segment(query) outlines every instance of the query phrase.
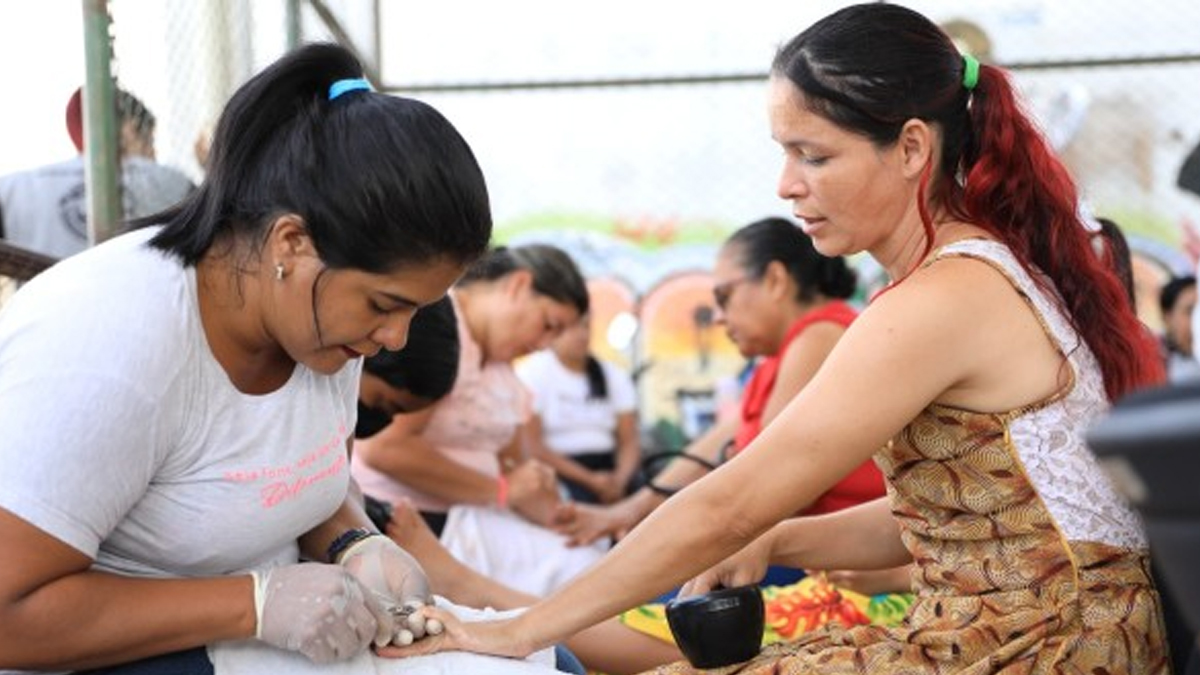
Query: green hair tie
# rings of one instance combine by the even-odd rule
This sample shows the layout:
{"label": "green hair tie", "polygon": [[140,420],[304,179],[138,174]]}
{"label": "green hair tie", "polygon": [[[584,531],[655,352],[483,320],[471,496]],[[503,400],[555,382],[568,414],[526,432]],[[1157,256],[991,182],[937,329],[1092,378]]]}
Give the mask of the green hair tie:
{"label": "green hair tie", "polygon": [[979,78],[980,64],[978,60],[969,54],[963,54],[962,57],[964,65],[962,85],[969,91],[973,90],[977,85]]}

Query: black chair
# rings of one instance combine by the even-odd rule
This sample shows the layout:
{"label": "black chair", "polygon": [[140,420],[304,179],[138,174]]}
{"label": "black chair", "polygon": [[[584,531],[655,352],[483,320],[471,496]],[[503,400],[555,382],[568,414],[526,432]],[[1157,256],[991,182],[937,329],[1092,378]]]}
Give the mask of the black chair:
{"label": "black chair", "polygon": [[[1189,675],[1200,673],[1200,656],[1197,649],[1197,639],[1200,634],[1200,531],[1200,386],[1200,382],[1158,388],[1138,393],[1121,400],[1107,416],[1090,429],[1087,438],[1090,447],[1126,497],[1142,516],[1147,530],[1155,571],[1161,582],[1169,632],[1176,633],[1171,645],[1177,673]],[[1183,618],[1172,621],[1172,613],[1177,611]]]}

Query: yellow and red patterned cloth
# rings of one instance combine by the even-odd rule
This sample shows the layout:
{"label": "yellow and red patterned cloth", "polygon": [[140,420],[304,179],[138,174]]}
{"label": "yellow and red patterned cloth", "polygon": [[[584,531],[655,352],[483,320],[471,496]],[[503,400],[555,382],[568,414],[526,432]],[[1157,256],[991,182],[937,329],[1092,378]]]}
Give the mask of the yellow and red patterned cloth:
{"label": "yellow and red patterned cloth", "polygon": [[[899,624],[913,600],[911,594],[886,594],[867,596],[851,591],[837,588],[820,577],[809,576],[787,586],[769,586],[762,589],[765,611],[764,645],[790,640],[829,623],[838,623],[847,628],[857,625],[870,624],[892,626]],[[674,642],[665,614],[665,604],[649,604],[624,612],[620,618],[622,623],[633,629],[669,642]]]}

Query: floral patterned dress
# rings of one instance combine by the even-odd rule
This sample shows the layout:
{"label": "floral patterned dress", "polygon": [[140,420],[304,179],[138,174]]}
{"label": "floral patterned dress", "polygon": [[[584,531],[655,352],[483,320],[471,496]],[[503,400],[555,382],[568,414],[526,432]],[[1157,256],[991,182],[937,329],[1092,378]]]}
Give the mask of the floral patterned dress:
{"label": "floral patterned dress", "polygon": [[[1084,444],[1084,431],[1108,406],[1099,366],[1050,297],[1040,289],[1004,245],[984,240],[967,240],[942,248],[929,264],[949,256],[966,256],[986,262],[1005,275],[1030,305],[1065,359],[1071,382],[1052,397],[1006,413],[979,413],[938,405],[928,407],[875,458],[888,480],[889,493],[904,541],[917,564],[914,580],[915,599],[899,626],[864,625],[845,628],[833,624],[792,641],[768,645],[753,661],[720,672],[768,673],[1009,674],[1074,673],[1093,675],[1170,673],[1159,598],[1150,575],[1145,535],[1137,515],[1125,504]],[[660,673],[692,672],[685,661],[658,669]]]}

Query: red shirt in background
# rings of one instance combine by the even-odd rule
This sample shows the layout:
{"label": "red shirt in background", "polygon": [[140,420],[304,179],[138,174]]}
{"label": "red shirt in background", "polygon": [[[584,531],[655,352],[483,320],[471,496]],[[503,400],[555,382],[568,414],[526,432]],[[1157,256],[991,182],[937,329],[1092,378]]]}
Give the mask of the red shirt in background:
{"label": "red shirt in background", "polygon": [[[732,455],[746,447],[761,432],[763,412],[776,383],[783,355],[791,343],[810,325],[820,322],[832,322],[847,328],[857,316],[857,312],[845,302],[836,299],[799,317],[789,328],[782,345],[776,354],[762,359],[753,372],[742,394],[741,423],[735,435]],[[816,500],[810,507],[796,515],[815,515],[833,512],[875,499],[885,494],[884,479],[872,459],[868,460]]]}

